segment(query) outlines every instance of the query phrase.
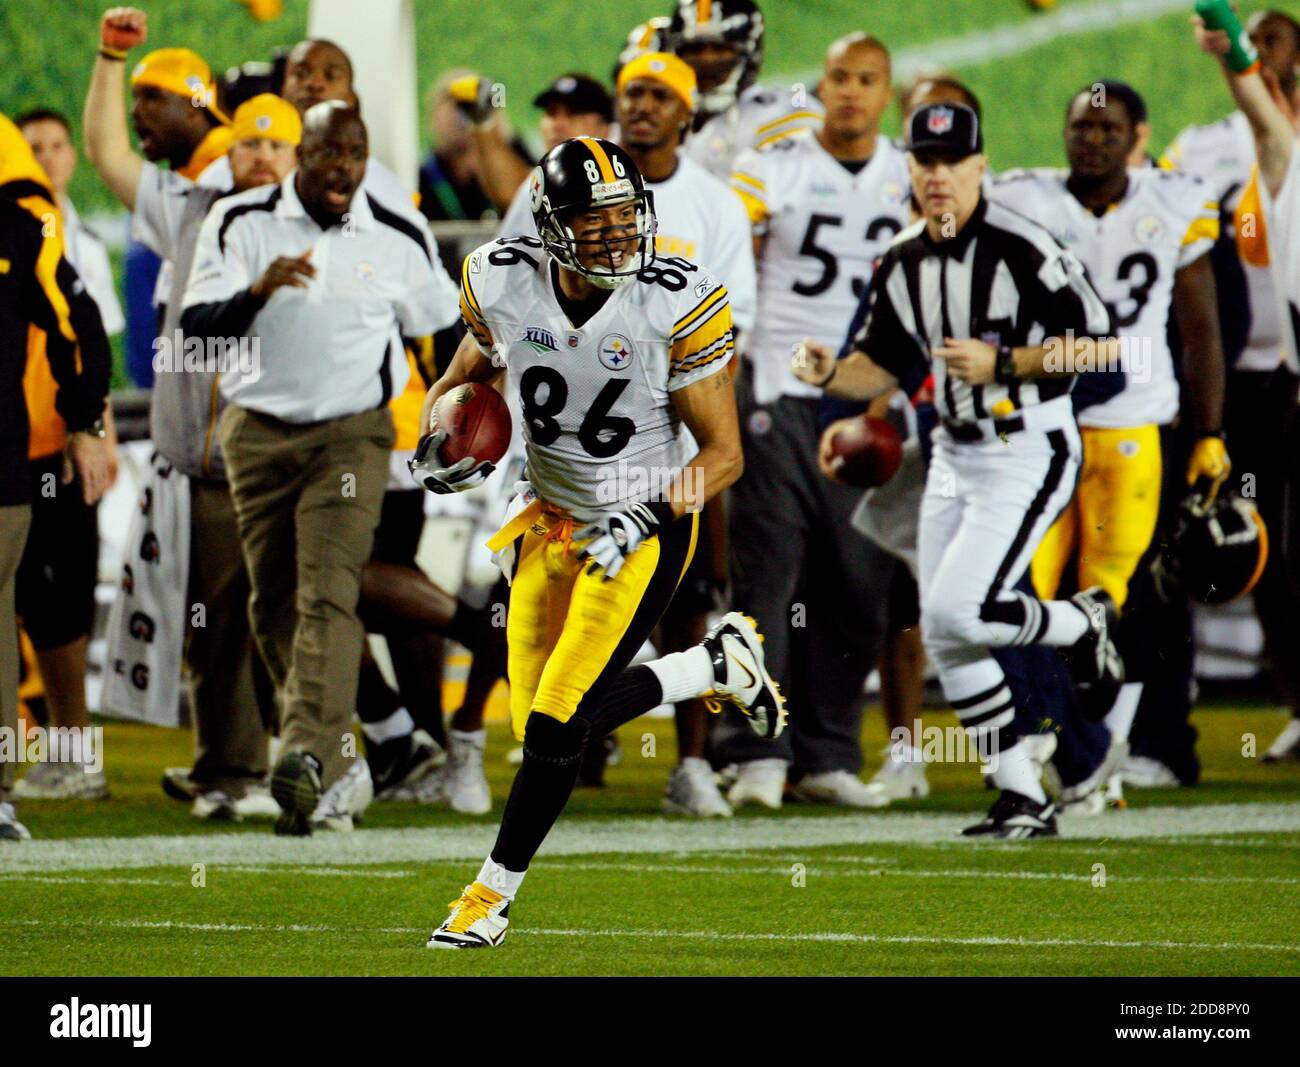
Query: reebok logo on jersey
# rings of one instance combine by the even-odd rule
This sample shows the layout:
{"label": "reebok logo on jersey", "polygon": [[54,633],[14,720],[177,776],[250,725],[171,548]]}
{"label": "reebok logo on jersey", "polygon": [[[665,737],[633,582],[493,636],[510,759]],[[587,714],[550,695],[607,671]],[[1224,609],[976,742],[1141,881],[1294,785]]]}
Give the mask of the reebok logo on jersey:
{"label": "reebok logo on jersey", "polygon": [[549,351],[558,351],[558,345],[554,336],[551,332],[543,328],[533,327],[526,327],[522,341],[540,354]]}

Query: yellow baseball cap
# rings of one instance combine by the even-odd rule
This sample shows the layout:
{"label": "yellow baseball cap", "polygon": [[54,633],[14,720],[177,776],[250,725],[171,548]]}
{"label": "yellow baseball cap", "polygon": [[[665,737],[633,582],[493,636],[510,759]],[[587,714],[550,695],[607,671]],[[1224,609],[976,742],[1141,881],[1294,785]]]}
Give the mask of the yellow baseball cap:
{"label": "yellow baseball cap", "polygon": [[301,139],[302,123],[296,108],[281,97],[270,93],[263,93],[249,99],[239,106],[234,113],[230,129],[232,142],[262,138],[298,145]]}
{"label": "yellow baseball cap", "polygon": [[216,87],[208,64],[192,50],[184,48],[168,48],[156,50],[144,56],[134,67],[131,77],[131,85],[151,86],[189,98],[205,108],[224,125],[230,121],[217,107]]}
{"label": "yellow baseball cap", "polygon": [[634,79],[649,78],[666,84],[693,112],[697,106],[697,79],[694,69],[675,55],[662,52],[646,52],[636,57],[623,66],[618,75],[616,89],[621,92],[627,83]]}

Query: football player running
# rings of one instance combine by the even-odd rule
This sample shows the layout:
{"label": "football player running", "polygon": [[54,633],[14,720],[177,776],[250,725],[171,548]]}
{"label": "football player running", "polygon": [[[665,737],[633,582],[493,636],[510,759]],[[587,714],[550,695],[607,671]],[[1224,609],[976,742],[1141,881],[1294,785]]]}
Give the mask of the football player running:
{"label": "football player running", "polygon": [[762,61],[764,44],[764,19],[754,0],[679,0],[668,27],[661,31],[664,50],[674,52],[696,70],[701,102],[694,121],[694,134],[687,140],[684,153],[723,180],[728,180],[737,155],[745,149],[760,147],[805,129],[817,129],[822,123],[822,105],[812,93],[775,91],[755,84]]}
{"label": "football player running", "polygon": [[[725,370],[733,351],[730,308],[724,284],[685,259],[655,260],[653,197],[628,153],[610,142],[586,137],[566,141],[547,153],[529,180],[538,237],[504,238],[475,250],[463,263],[461,309],[468,333],[447,372],[428,393],[422,420],[431,428],[411,466],[417,482],[438,493],[481,485],[492,465],[469,456],[448,467],[437,456],[445,433],[428,422],[438,397],[466,382],[497,384],[504,376],[523,409],[527,472],[501,530],[490,542],[511,585],[507,630],[512,728],[525,749],[491,854],[427,942],[430,948],[496,948],[506,935],[509,909],[532,859],[568,800],[586,744],[662,703],[712,695],[745,711],[755,731],[774,738],[784,727],[784,703],[764,664],[759,635],[746,618],[729,612],[695,648],[629,669],[631,660],[658,621],[694,552],[700,506],[738,478],[743,466],[733,389]],[[693,456],[685,453],[683,427],[699,445]]]}
{"label": "football player running", "polygon": [[[1102,587],[1120,609],[1127,603],[1130,583],[1155,534],[1161,506],[1163,470],[1170,452],[1172,422],[1179,411],[1179,386],[1165,333],[1172,309],[1183,339],[1183,376],[1198,439],[1185,472],[1186,485],[1202,480],[1212,496],[1231,469],[1222,432],[1224,369],[1214,282],[1208,254],[1219,231],[1218,206],[1208,186],[1195,176],[1148,167],[1131,169],[1128,163],[1145,109],[1135,91],[1123,83],[1099,82],[1074,95],[1067,112],[1064,141],[1070,168],[1009,172],[994,183],[991,197],[1039,222],[1084,264],[1096,289],[1109,306],[1121,345],[1124,375],[1121,392],[1093,403],[1087,393],[1096,378],[1082,375],[1074,396],[1083,448],[1083,464],[1076,495],[1039,544],[1031,569],[1039,597],[1054,597],[1068,563],[1076,557],[1077,588]],[[1142,676],[1132,671],[1105,720],[1117,747],[1124,749],[1143,688]],[[1121,653],[1134,668],[1149,658],[1121,642]]]}

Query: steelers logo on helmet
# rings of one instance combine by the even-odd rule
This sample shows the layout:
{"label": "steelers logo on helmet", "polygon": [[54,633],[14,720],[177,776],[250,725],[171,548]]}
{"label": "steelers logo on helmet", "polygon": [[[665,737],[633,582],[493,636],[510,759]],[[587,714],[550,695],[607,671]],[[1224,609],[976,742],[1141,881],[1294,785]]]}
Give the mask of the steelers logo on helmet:
{"label": "steelers logo on helmet", "polygon": [[652,193],[646,189],[638,168],[625,150],[609,141],[581,136],[561,143],[545,155],[531,177],[530,203],[539,236],[547,253],[565,268],[580,274],[599,287],[612,289],[627,283],[655,259],[654,238],[656,227]]}
{"label": "steelers logo on helmet", "polygon": [[1170,579],[1192,599],[1205,604],[1222,604],[1238,599],[1252,590],[1262,574],[1268,558],[1268,531],[1253,503],[1238,496],[1222,495],[1208,502],[1199,494],[1191,494],[1180,507],[1171,536],[1155,566],[1156,581],[1162,585]]}

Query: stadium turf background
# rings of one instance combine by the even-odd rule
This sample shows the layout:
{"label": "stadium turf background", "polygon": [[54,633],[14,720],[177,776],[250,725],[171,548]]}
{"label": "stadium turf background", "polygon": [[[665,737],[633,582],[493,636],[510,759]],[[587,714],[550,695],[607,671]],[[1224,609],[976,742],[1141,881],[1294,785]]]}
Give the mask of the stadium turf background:
{"label": "stadium turf background", "polygon": [[[1205,780],[1193,790],[1130,792],[1132,808],[1064,824],[1061,840],[973,845],[956,839],[954,828],[990,803],[971,765],[934,766],[929,799],[896,804],[885,815],[789,805],[779,815],[746,808],[726,824],[656,818],[663,784],[676,756],[669,722],[641,721],[621,730],[624,757],[603,790],[578,790],[562,821],[563,832],[625,834],[625,853],[608,840],[578,854],[541,856],[527,879],[505,950],[468,957],[424,951],[422,941],[477,865],[477,859],[429,859],[452,835],[480,832],[486,849],[512,773],[502,757],[511,744],[501,726],[490,730],[488,765],[496,806],[493,815],[474,820],[439,809],[377,803],[349,842],[313,840],[306,844],[347,845],[359,854],[322,860],[215,863],[203,847],[251,834],[276,846],[267,824],[201,825],[158,790],[159,767],[186,761],[190,744],[185,733],[109,723],[105,739],[112,802],[25,802],[22,815],[41,842],[76,837],[73,856],[60,867],[19,869],[20,848],[0,852],[0,974],[656,975],[796,974],[1299,975],[1300,831],[1232,833],[1243,814],[1290,810],[1300,801],[1300,766],[1265,766],[1241,753],[1250,734],[1265,745],[1286,720],[1277,707],[1213,705],[1197,711]],[[187,835],[162,866],[91,869],[96,838]],[[765,841],[785,820],[841,820],[846,834],[834,845]],[[375,863],[365,836],[402,828],[424,828],[402,861]],[[874,820],[894,820],[914,812],[918,840],[875,841]],[[1162,820],[1196,815],[1197,806],[1209,815],[1192,836],[1163,836]],[[863,740],[872,767],[886,739],[879,712],[871,711]],[[1122,831],[1137,817],[1155,819],[1151,836],[1128,840]],[[741,849],[721,835],[771,826]],[[637,834],[664,834],[662,847],[649,852]],[[705,836],[705,852],[673,837],[688,833]],[[193,862],[205,861],[205,886],[192,886]],[[927,724],[952,725],[948,713],[927,713]],[[1096,886],[1097,864],[1105,865],[1106,885]]]}

